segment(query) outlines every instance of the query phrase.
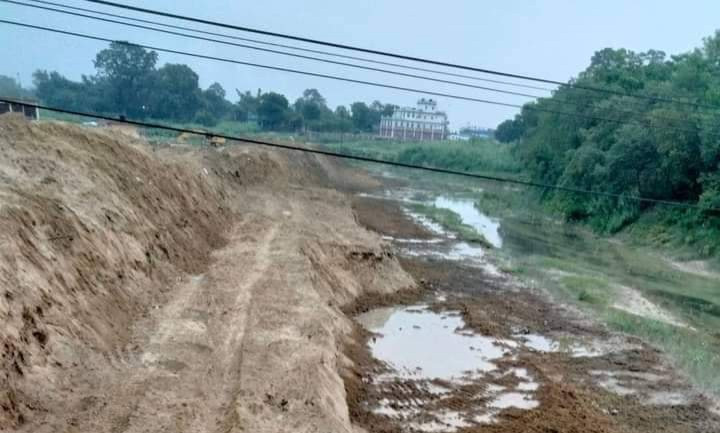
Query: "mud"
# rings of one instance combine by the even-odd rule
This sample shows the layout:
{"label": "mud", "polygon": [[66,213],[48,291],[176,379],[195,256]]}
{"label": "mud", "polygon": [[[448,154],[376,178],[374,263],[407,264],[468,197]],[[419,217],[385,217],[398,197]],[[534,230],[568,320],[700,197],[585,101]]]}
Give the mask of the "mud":
{"label": "mud", "polygon": [[[691,387],[661,353],[636,338],[612,333],[570,307],[556,304],[541,290],[525,287],[507,276],[498,276],[460,261],[428,256],[409,256],[401,253],[400,259],[404,269],[433,289],[417,302],[440,315],[459,312],[466,325],[455,331],[467,335],[479,335],[506,342],[510,355],[494,359],[496,370],[460,381],[434,377],[410,376],[395,363],[373,357],[373,351],[380,336],[357,327],[353,351],[348,353],[357,365],[354,375],[345,377],[353,421],[372,432],[404,431],[511,432],[720,432],[720,417],[711,410],[713,401]],[[393,218],[387,220],[387,231],[377,224],[379,214],[392,205],[386,201],[379,207],[376,202],[363,199],[355,202],[354,207],[362,224],[368,217],[382,234],[395,231]],[[433,354],[438,358],[454,355],[440,350]],[[406,246],[396,243],[399,252]],[[388,357],[377,350],[375,356]],[[428,342],[427,351],[432,352],[432,344]]]}

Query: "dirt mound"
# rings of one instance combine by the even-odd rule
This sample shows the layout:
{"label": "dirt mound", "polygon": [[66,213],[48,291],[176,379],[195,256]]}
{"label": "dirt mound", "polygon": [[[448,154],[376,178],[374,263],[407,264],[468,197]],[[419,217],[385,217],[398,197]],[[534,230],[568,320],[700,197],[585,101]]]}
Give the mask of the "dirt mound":
{"label": "dirt mound", "polygon": [[210,251],[224,244],[223,231],[230,215],[221,190],[211,187],[200,172],[192,172],[176,164],[165,164],[145,152],[126,137],[57,123],[30,123],[20,118],[4,115],[0,120],[0,256],[0,302],[2,366],[0,381],[0,429],[21,425],[29,413],[45,410],[46,395],[60,396],[68,391],[56,379],[56,371],[71,366],[81,366],[88,361],[87,353],[111,354],[125,345],[134,318],[161,297],[163,289],[181,272],[198,273],[207,267]]}
{"label": "dirt mound", "polygon": [[327,187],[345,174],[345,169],[326,170],[328,160],[288,151],[268,151],[242,143],[228,143],[220,148],[201,148],[185,145],[151,149],[147,143],[110,129],[86,128],[59,123],[32,123],[8,116],[0,118],[0,319],[4,325],[0,330],[0,431],[46,432],[63,431],[123,432],[352,431],[341,375],[350,362],[340,350],[353,325],[342,309],[358,298],[372,293],[389,294],[415,285],[380,236],[359,227],[347,196]]}

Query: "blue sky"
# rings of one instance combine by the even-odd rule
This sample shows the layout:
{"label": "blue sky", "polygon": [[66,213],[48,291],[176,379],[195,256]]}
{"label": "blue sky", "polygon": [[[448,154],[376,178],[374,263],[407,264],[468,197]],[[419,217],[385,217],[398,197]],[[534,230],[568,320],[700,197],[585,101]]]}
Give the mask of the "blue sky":
{"label": "blue sky", "polygon": [[[452,62],[565,81],[586,67],[593,52],[606,47],[626,48],[638,51],[657,49],[673,54],[689,51],[720,27],[720,2],[708,0],[685,1],[609,0],[598,2],[561,0],[488,2],[475,0],[450,0],[442,2],[420,0],[368,1],[342,2],[335,0],[265,0],[261,2],[166,0],[143,2],[136,0],[117,0],[126,3],[247,26]],[[523,103],[523,98],[360,71],[218,45],[60,15],[0,2],[0,15],[8,19],[78,31],[153,45],[355,78],[514,103]],[[286,94],[292,102],[306,88],[318,88],[332,107],[360,100],[370,102],[375,99],[402,105],[413,105],[420,95],[262,70],[175,55],[160,54],[160,63],[187,63],[198,73],[203,88],[216,81],[221,83],[233,101],[235,90],[273,90]],[[57,70],[72,79],[94,72],[92,59],[104,44],[13,27],[0,23],[0,74],[18,76],[27,86],[35,69]],[[491,127],[514,114],[516,110],[436,97],[449,115],[453,127],[469,124]],[[140,15],[99,6],[79,0],[55,0],[68,4],[125,14]]]}

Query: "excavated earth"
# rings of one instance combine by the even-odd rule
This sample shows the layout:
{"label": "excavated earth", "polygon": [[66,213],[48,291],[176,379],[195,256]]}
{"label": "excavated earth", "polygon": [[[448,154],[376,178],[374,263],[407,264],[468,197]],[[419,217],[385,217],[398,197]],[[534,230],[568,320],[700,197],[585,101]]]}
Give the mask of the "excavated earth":
{"label": "excavated earth", "polygon": [[151,149],[135,132],[82,127],[50,122],[35,123],[4,115],[0,119],[0,327],[0,432],[356,432],[351,424],[341,372],[353,366],[341,350],[354,325],[342,310],[362,295],[413,291],[415,284],[380,237],[357,224],[347,196],[325,186],[335,178],[364,187],[374,185],[369,178],[337,168],[324,161],[295,153],[267,152],[242,143],[230,143],[220,149],[177,146]]}

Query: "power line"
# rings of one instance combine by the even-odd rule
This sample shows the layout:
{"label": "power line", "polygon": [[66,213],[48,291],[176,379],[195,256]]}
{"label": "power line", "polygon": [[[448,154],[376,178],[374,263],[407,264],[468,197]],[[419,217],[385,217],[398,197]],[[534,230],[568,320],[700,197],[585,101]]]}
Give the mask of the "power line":
{"label": "power line", "polygon": [[[259,68],[352,83],[384,88],[425,95],[429,95],[511,108],[523,109],[590,120],[609,122],[620,124],[633,124],[629,121],[598,116],[573,113],[528,105],[522,105],[433,91],[393,85],[326,74],[311,72],[290,68],[267,65],[183,51],[124,41],[119,41],[102,37],[19,22],[0,19],[0,23],[82,38],[110,43],[116,43],[169,53]],[[646,121],[637,120],[635,121],[648,127],[660,130],[666,130],[681,131],[693,134],[698,133],[693,129],[687,129],[662,126],[653,126]]]}
{"label": "power line", "polygon": [[[511,91],[466,83],[407,73],[331,60],[270,49],[263,48],[221,40],[199,36],[130,23],[53,8],[25,3],[13,0],[0,0],[7,3],[34,8],[80,17],[163,33],[188,38],[265,52],[338,65],[359,69],[436,82],[492,92],[536,99],[544,97],[539,95]],[[590,104],[571,101],[555,98],[546,98],[546,102],[559,105],[570,104],[585,110]],[[623,116],[631,115],[644,116],[645,113],[629,110],[611,109]],[[62,4],[40,0],[31,0],[39,3],[57,5],[64,7],[70,7]],[[75,8],[94,13],[98,12],[81,8]],[[124,16],[118,17],[125,19],[132,19]]]}
{"label": "power line", "polygon": [[241,26],[150,9],[103,0],[83,0],[87,2],[180,20],[194,22],[202,24],[269,36],[336,48],[395,58],[446,67],[530,81],[609,94],[650,100],[656,102],[675,103],[695,107],[715,110],[720,109],[718,106],[712,106],[669,98],[646,95],[631,94],[624,92],[592,86],[566,83],[559,81],[526,75],[506,72],[470,66],[389,52],[365,48],[293,35]]}
{"label": "power line", "polygon": [[0,0],[0,1],[12,4],[56,12],[64,14],[86,18],[148,30],[188,38],[265,52],[309,60],[338,65],[375,72],[380,72],[395,75],[454,85],[510,95],[532,98],[539,98],[543,96],[476,85],[455,81],[395,71],[320,58],[271,49],[263,48],[216,39],[193,35],[136,24],[98,17],[52,8],[20,2],[13,0]]}
{"label": "power line", "polygon": [[138,22],[198,33],[265,45],[318,54],[375,64],[443,75],[517,87],[551,92],[555,89],[519,83],[485,78],[469,75],[455,73],[434,69],[430,69],[395,63],[347,55],[326,51],[310,49],[296,46],[276,43],[260,40],[242,37],[181,26],[155,21],[115,14],[48,1],[42,0],[28,0],[33,2],[42,4],[62,7],[68,9],[128,20]]}
{"label": "power line", "polygon": [[[345,159],[437,173],[454,175],[489,181],[514,184],[530,187],[555,190],[578,194],[603,196],[620,200],[627,200],[716,212],[720,212],[720,209],[712,208],[703,208],[695,204],[620,194],[547,184],[462,171],[453,170],[436,167],[411,164],[317,149],[277,143],[245,137],[226,135],[213,132],[206,132],[154,123],[130,120],[123,117],[119,118],[100,114],[58,108],[27,102],[22,103],[28,107],[60,113],[92,118],[128,124],[147,128],[160,129],[180,133],[221,138],[226,140],[241,141],[262,146],[321,155]],[[0,102],[9,103],[17,102],[9,99],[0,98]]]}

